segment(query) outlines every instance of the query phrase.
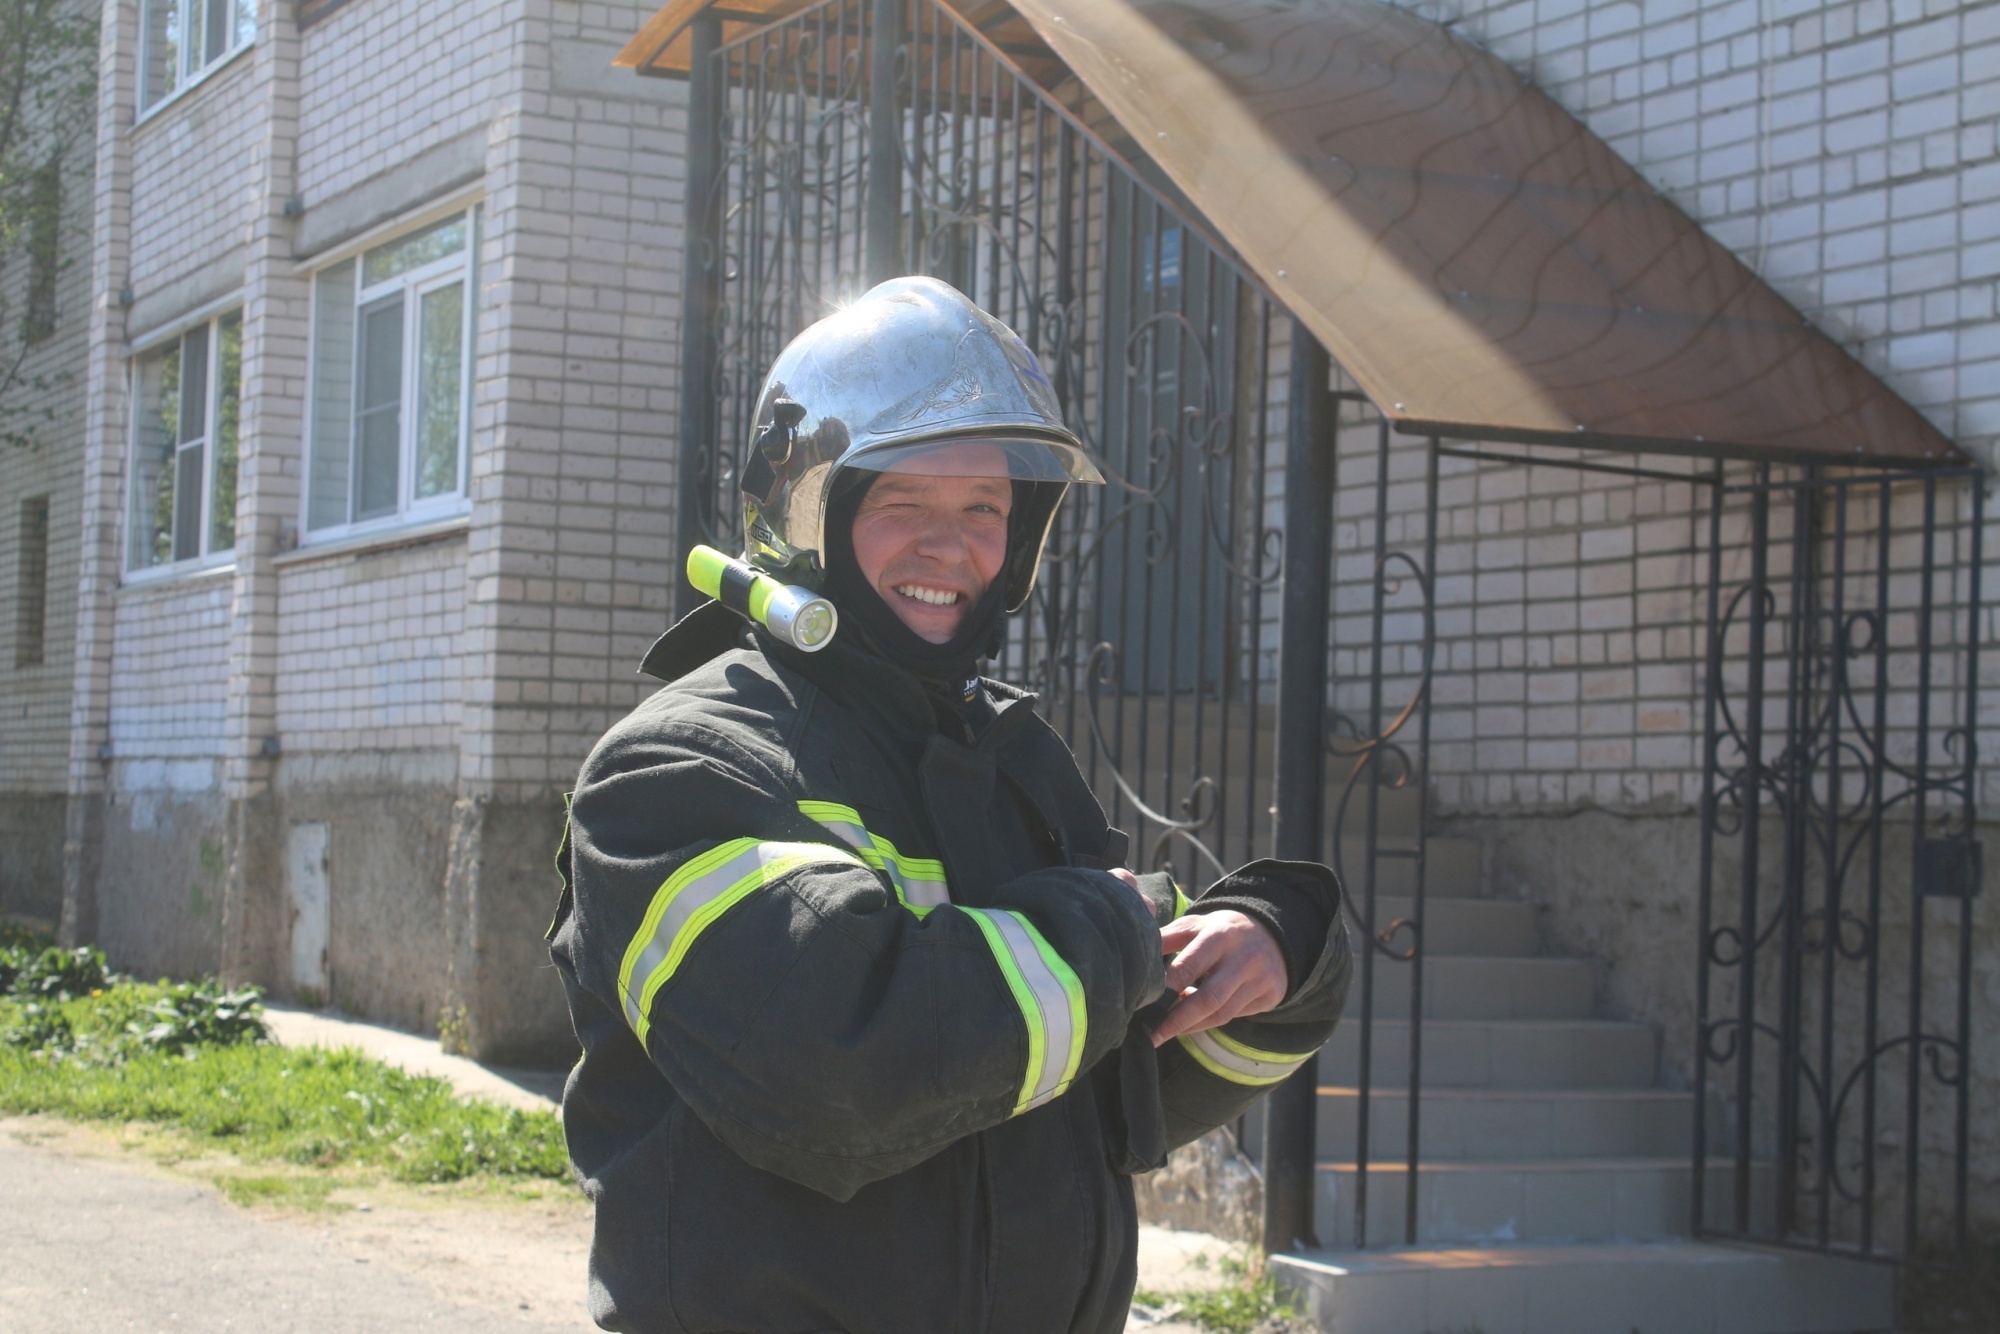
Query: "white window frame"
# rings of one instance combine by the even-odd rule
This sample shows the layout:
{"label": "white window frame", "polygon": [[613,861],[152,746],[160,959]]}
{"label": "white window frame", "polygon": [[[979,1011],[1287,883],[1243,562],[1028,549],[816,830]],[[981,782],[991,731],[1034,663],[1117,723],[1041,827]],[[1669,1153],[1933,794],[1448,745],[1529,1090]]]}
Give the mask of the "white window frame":
{"label": "white window frame", "polygon": [[[275,0],[138,0],[138,58],[135,85],[137,121],[142,122],[159,113],[213,75],[254,44],[258,27],[257,10]],[[198,4],[206,17],[209,5],[227,6],[226,30],[229,37],[224,49],[205,59],[196,59],[197,51],[184,41],[177,55],[173,88],[149,98],[148,74],[152,64],[153,14],[163,8],[171,11],[170,22],[185,28],[188,12]]]}
{"label": "white window frame", "polygon": [[[482,200],[463,198],[444,210],[430,209],[412,221],[394,224],[315,263],[308,357],[307,449],[298,517],[299,546],[303,548],[415,527],[464,516],[470,512],[469,478],[475,348],[477,255],[483,232]],[[400,294],[402,301],[401,360],[396,509],[391,513],[311,528],[314,458],[328,445],[347,451],[347,511],[352,517],[358,469],[358,396],[361,390],[363,314],[371,306]],[[422,297],[456,282],[462,284],[458,442],[455,486],[434,496],[417,497]],[[321,273],[351,259],[355,265],[350,383],[344,440],[322,442],[317,433],[320,349]],[[463,249],[370,286],[360,285],[367,254],[457,217],[465,222],[466,242]]]}
{"label": "white window frame", "polygon": [[[220,326],[233,314],[241,324],[244,312],[236,297],[220,309],[213,307],[135,342],[127,366],[128,402],[133,406],[127,434],[125,497],[121,527],[120,562],[123,583],[132,584],[157,581],[234,564],[235,547],[212,548],[217,434],[222,395]],[[144,401],[139,367],[147,356],[182,341],[195,330],[205,330],[207,345],[207,372],[203,389],[204,429],[198,440],[176,442],[170,467],[175,468],[178,491],[179,454],[198,445],[203,451],[196,551],[193,556],[135,567],[132,563],[134,512],[138,497],[142,421],[148,409]],[[239,416],[238,456],[239,484],[243,449]],[[240,412],[243,389],[239,380],[237,391]]]}

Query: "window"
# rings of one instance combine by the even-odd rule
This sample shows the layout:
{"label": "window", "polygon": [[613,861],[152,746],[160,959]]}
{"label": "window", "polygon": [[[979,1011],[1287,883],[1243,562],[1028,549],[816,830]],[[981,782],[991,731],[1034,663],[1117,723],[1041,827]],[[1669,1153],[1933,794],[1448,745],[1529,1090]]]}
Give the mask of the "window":
{"label": "window", "polygon": [[359,524],[419,521],[458,513],[463,507],[473,313],[471,261],[480,214],[475,208],[323,269],[315,281],[311,439],[305,526],[309,536],[326,536]]}
{"label": "window", "polygon": [[130,488],[127,569],[132,572],[204,560],[230,551],[234,546],[243,321],[239,310],[198,326],[137,358],[134,371],[137,408],[134,426],[134,462]]}
{"label": "window", "polygon": [[45,495],[22,500],[19,511],[16,616],[15,665],[16,669],[43,665],[45,650],[49,522],[49,497]]}
{"label": "window", "polygon": [[254,39],[256,0],[141,0],[142,31],[140,108],[143,112],[192,82]]}
{"label": "window", "polygon": [[62,210],[61,158],[56,156],[29,177],[26,200],[28,220],[27,251],[29,271],[21,334],[24,343],[36,344],[54,335],[57,321],[57,280],[62,267],[60,250]]}

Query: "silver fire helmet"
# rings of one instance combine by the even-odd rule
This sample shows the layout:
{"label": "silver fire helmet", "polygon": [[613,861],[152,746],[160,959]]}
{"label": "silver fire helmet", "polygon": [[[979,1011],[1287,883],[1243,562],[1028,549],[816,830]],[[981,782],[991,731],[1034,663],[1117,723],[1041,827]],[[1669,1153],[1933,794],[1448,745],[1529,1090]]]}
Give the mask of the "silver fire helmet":
{"label": "silver fire helmet", "polygon": [[[781,353],[764,383],[742,472],[748,559],[786,582],[820,587],[825,551],[825,516],[833,482],[844,469],[968,476],[968,466],[1020,481],[1004,579],[1007,609],[1015,610],[1028,599],[1053,517],[1071,482],[1102,483],[1077,436],[1065,426],[1055,393],[1032,351],[1014,332],[942,281],[916,276],[888,280],[798,335]],[[976,450],[945,448],[967,443],[995,447]]]}

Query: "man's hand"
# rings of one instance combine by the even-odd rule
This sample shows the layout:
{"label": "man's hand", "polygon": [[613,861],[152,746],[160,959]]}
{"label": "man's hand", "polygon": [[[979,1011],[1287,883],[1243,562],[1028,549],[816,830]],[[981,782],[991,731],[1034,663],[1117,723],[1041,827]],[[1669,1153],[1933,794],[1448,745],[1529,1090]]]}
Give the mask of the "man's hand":
{"label": "man's hand", "polygon": [[1177,1036],[1216,1027],[1235,1019],[1266,1012],[1282,1002],[1288,986],[1286,963],[1276,941],[1262,925],[1239,911],[1222,909],[1178,918],[1161,931],[1163,951],[1171,958],[1166,971],[1167,987],[1180,998],[1152,1035],[1156,1047]]}

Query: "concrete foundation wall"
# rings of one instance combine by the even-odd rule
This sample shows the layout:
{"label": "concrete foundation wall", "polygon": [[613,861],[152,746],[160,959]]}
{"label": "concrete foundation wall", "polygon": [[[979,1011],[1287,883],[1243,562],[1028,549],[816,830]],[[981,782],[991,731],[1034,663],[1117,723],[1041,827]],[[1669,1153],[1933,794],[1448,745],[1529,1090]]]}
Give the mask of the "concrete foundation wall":
{"label": "concrete foundation wall", "polygon": [[62,853],[67,800],[62,794],[0,794],[0,917],[28,918],[53,928],[60,916],[62,896]]}
{"label": "concrete foundation wall", "polygon": [[[447,929],[444,911],[445,870],[453,795],[449,785],[407,785],[384,781],[284,787],[272,811],[277,827],[271,831],[280,849],[294,824],[324,821],[329,827],[327,881],[330,905],[327,1000],[346,1011],[415,1031],[434,1032],[444,997]],[[287,888],[282,876],[268,888],[275,928],[268,977],[273,990],[290,995]]]}
{"label": "concrete foundation wall", "polygon": [[177,790],[160,787],[137,790],[120,781],[105,805],[96,893],[99,928],[95,940],[115,968],[146,978],[161,976],[181,978],[215,974],[220,969],[227,839],[227,811],[218,790]]}
{"label": "concrete foundation wall", "polygon": [[579,1052],[559,980],[543,939],[558,902],[561,883],[552,863],[564,823],[561,801],[502,802],[465,797],[454,806],[450,860],[446,876],[447,920],[451,934],[447,1005],[452,1044],[481,1060],[511,1064],[567,1065]]}

